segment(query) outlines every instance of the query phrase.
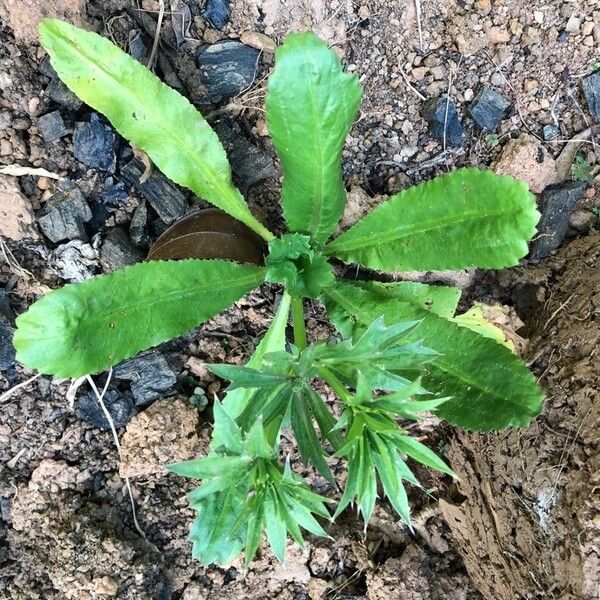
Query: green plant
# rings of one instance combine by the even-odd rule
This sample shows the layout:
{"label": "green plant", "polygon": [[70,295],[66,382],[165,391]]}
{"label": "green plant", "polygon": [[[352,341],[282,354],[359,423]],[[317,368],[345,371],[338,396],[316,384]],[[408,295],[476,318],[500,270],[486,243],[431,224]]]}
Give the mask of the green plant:
{"label": "green plant", "polygon": [[[376,473],[390,502],[406,521],[410,517],[403,482],[418,483],[403,459],[407,456],[446,473],[451,471],[433,452],[404,433],[397,419],[415,419],[420,411],[431,410],[451,423],[476,431],[526,425],[540,410],[542,395],[525,364],[506,347],[468,327],[471,320],[455,318],[460,289],[402,281],[390,284],[337,278],[330,258],[380,271],[438,270],[474,267],[498,269],[516,264],[525,254],[539,216],[525,183],[476,169],[463,169],[397,193],[341,235],[334,236],[346,202],[341,167],[341,152],[361,100],[358,77],[344,73],[337,56],[312,34],[291,34],[277,51],[266,100],[267,123],[283,168],[282,206],[289,233],[277,238],[254,217],[233,182],[224,149],[208,124],[188,101],[107,40],[54,19],[41,24],[41,39],[59,76],[85,102],[105,115],[122,135],[144,151],[167,176],[247,225],[269,244],[264,266],[209,259],[146,262],[47,294],[18,318],[14,342],[19,360],[37,371],[61,377],[77,377],[103,370],[143,350],[193,329],[265,281],[284,286],[281,304],[268,331],[245,368],[213,365],[213,372],[232,381],[222,405],[215,403],[215,426],[210,456],[170,467],[175,471],[204,481],[189,497],[198,514],[191,532],[195,554],[203,563],[225,563],[245,548],[247,561],[256,553],[264,526],[273,551],[283,559],[287,531],[301,543],[301,530],[324,534],[314,515],[327,517],[326,499],[311,492],[287,464],[281,467],[279,437],[282,427],[292,426],[302,458],[331,481],[328,453],[347,459],[349,467],[345,489],[336,514],[355,499],[367,522],[376,498]],[[342,339],[337,343],[308,344],[303,303],[305,298],[321,299]],[[313,388],[316,380],[324,381],[335,394],[341,413],[339,417]],[[291,312],[295,343],[286,349],[285,329]],[[419,400],[429,389],[435,397]]]}
{"label": "green plant", "polygon": [[587,159],[580,155],[577,155],[571,167],[571,173],[574,180],[588,182],[592,180],[594,175],[594,169]]}

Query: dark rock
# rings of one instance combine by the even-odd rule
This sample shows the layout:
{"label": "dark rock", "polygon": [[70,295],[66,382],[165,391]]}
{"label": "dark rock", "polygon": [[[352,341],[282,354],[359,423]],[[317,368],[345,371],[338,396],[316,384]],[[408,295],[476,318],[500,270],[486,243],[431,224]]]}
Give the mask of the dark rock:
{"label": "dark rock", "polygon": [[52,142],[59,139],[68,133],[68,129],[66,127],[63,119],[59,111],[54,111],[38,118],[38,127],[42,136],[46,142]]}
{"label": "dark rock", "polygon": [[214,44],[203,46],[198,53],[198,64],[200,71],[200,80],[206,90],[206,98],[208,102],[215,103],[233,97],[251,85],[255,78],[260,51],[233,40],[224,40]]}
{"label": "dark rock", "polygon": [[582,84],[584,94],[590,111],[596,122],[600,123],[600,71],[599,73],[595,73],[583,79]]}
{"label": "dark rock", "polygon": [[555,139],[559,136],[560,132],[559,128],[552,124],[548,124],[543,127],[543,136],[545,141],[550,141]]}
{"label": "dark rock", "polygon": [[104,183],[104,188],[100,195],[103,203],[109,207],[119,208],[124,206],[128,199],[128,195],[124,181],[118,181],[114,182],[112,178],[108,178]]}
{"label": "dark rock", "polygon": [[465,137],[465,133],[454,104],[445,97],[441,97],[430,101],[425,107],[424,116],[429,123],[429,134],[433,137],[441,141],[446,140],[447,145],[454,147],[460,147],[464,141]]}
{"label": "dark rock", "polygon": [[134,264],[143,260],[143,256],[141,252],[133,246],[126,232],[121,227],[116,227],[110,231],[103,243],[100,252],[100,261],[104,271],[109,272]]}
{"label": "dark rock", "polygon": [[106,226],[106,222],[109,216],[109,212],[106,206],[101,202],[97,200],[92,200],[89,204],[92,214],[92,218],[89,224],[89,228],[93,234],[103,230]]}
{"label": "dark rock", "polygon": [[156,352],[148,352],[137,356],[122,363],[115,368],[114,375],[117,379],[129,381],[131,385],[131,389],[136,407],[145,407],[159,399],[176,394],[177,377],[163,356]]}
{"label": "dark rock", "polygon": [[0,289],[0,318],[2,316],[10,322],[14,322],[15,316],[13,312],[6,296],[6,293],[4,289]]}
{"label": "dark rock", "polygon": [[[115,426],[118,429],[125,426],[129,421],[137,412],[134,406],[133,397],[129,394],[119,393],[117,390],[109,389],[103,399],[105,405],[108,412],[111,416]],[[76,414],[79,418],[96,427],[103,430],[110,430],[110,425],[94,392],[91,391],[78,397],[75,401],[74,409]]]}
{"label": "dark rock", "polygon": [[111,172],[114,172],[116,165],[116,154],[118,143],[116,135],[111,127],[102,122],[96,113],[92,113],[91,117],[89,122],[80,122],[76,123],[73,137],[74,151],[75,157],[87,166]]}
{"label": "dark rock", "polygon": [[81,100],[72,92],[67,87],[56,75],[47,87],[46,92],[48,96],[51,100],[72,111],[76,111],[80,109],[83,104]]}
{"label": "dark rock", "polygon": [[503,94],[492,88],[486,86],[476,98],[470,106],[469,111],[474,120],[479,127],[484,130],[491,131],[495,130],[505,115],[510,105],[510,104]]}
{"label": "dark rock", "polygon": [[140,184],[140,178],[144,171],[142,163],[136,160],[131,160],[121,171],[121,175],[126,183],[138,189],[156,211],[160,217],[165,223],[170,224],[176,219],[184,215],[187,205],[185,197],[175,184],[170,181],[155,168],[147,181]]}
{"label": "dark rock", "polygon": [[130,55],[138,61],[144,64],[147,51],[147,47],[145,43],[140,30],[135,29],[130,31],[128,43],[129,47],[129,51]]}
{"label": "dark rock", "polygon": [[223,144],[227,153],[232,169],[244,188],[251,186],[265,179],[278,176],[274,164],[270,157],[240,134],[235,132],[233,128],[225,122],[221,121],[214,126],[215,131]]}
{"label": "dark rock", "polygon": [[230,5],[229,0],[207,0],[201,15],[212,27],[219,30],[223,28],[229,20],[230,14]]}
{"label": "dark rock", "polygon": [[582,195],[587,186],[587,182],[573,181],[565,184],[547,187],[542,194],[542,206],[541,210],[542,216],[538,226],[538,233],[531,246],[530,259],[541,259],[560,246],[566,233],[570,215],[575,205]]}
{"label": "dark rock", "polygon": [[13,366],[15,361],[15,350],[13,346],[12,341],[14,330],[7,318],[0,314],[0,371],[3,371]]}
{"label": "dark rock", "polygon": [[130,237],[134,245],[139,246],[147,246],[150,241],[147,224],[148,216],[147,206],[143,200],[135,210],[130,225]]}
{"label": "dark rock", "polygon": [[176,4],[173,7],[173,2],[171,2],[172,11],[171,16],[171,23],[176,42],[176,48],[179,50],[184,43],[192,37],[190,31],[192,20],[193,22],[192,15],[190,8],[184,0],[177,0]]}
{"label": "dark rock", "polygon": [[70,190],[54,194],[47,202],[42,214],[38,218],[38,223],[44,235],[53,242],[75,239],[88,239],[84,224],[92,219],[92,213],[81,191],[75,187]]}

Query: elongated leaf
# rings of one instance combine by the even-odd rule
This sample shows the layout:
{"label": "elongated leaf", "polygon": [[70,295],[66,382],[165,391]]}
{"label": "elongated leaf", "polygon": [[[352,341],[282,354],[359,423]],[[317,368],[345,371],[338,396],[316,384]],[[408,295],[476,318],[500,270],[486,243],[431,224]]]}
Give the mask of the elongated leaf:
{"label": "elongated leaf", "polygon": [[231,171],[224,149],[217,136],[199,112],[180,94],[167,86],[151,72],[108,40],[59,20],[45,19],[40,26],[40,38],[42,45],[49,53],[52,65],[65,84],[86,103],[106,116],[121,135],[146,152],[158,168],[173,181],[192,190],[196,194],[244,223],[268,240],[273,237],[250,212],[243,198],[231,180]]}
{"label": "elongated leaf", "polygon": [[219,364],[207,364],[207,369],[222,378],[230,380],[232,389],[240,388],[260,388],[271,389],[280,386],[287,381],[286,377],[266,373],[252,368],[235,365]]}
{"label": "elongated leaf", "polygon": [[358,263],[373,269],[386,270],[435,270],[480,267],[497,269],[514,265],[527,253],[527,241],[533,236],[539,217],[534,196],[529,192],[525,183],[487,171],[469,168],[462,169],[400,192],[377,208],[327,246],[326,252],[347,262]]}
{"label": "elongated leaf", "polygon": [[200,459],[194,459],[168,465],[168,470],[183,476],[201,479],[217,477],[221,477],[231,472],[236,472],[245,470],[250,461],[249,457],[237,456],[227,456],[214,454]]}
{"label": "elongated leaf", "polygon": [[455,473],[428,447],[407,435],[398,432],[393,434],[387,433],[386,437],[393,440],[396,447],[402,452],[420,463],[455,477]]}
{"label": "elongated leaf", "polygon": [[269,130],[282,164],[284,176],[282,194],[284,215],[291,231],[308,232],[317,243],[325,242],[333,232],[343,212],[346,198],[341,169],[341,155],[345,139],[354,121],[361,97],[361,89],[356,75],[345,74],[336,54],[313,34],[309,32],[301,34],[290,34],[283,45],[277,49],[275,69],[269,80],[266,102],[266,114]]}
{"label": "elongated leaf", "polygon": [[383,316],[387,325],[406,320],[422,319],[421,324],[409,335],[415,339],[423,339],[424,344],[440,353],[435,360],[427,364],[423,380],[424,387],[432,392],[452,397],[436,409],[436,414],[450,422],[471,430],[486,430],[524,426],[540,412],[543,395],[524,363],[505,346],[425,310],[419,305],[380,296],[371,289],[364,289],[358,284],[338,282],[335,287],[328,290],[325,299],[329,314],[337,329],[345,335],[357,335],[376,318]]}
{"label": "elongated leaf", "polygon": [[139,352],[187,332],[224,309],[261,283],[264,277],[264,268],[216,260],[187,260],[172,262],[151,262],[139,264],[77,284],[71,284],[47,294],[31,306],[27,312],[18,317],[14,343],[19,361],[33,369],[60,377],[76,377],[101,371]]}
{"label": "elongated leaf", "polygon": [[[285,351],[285,334],[291,303],[291,297],[285,292],[275,316],[267,332],[259,344],[246,366],[257,369],[261,367],[264,356],[270,353]],[[255,389],[239,389],[228,391],[223,401],[223,407],[232,418],[237,418],[242,412],[255,393]],[[213,438],[213,444],[216,442]]]}

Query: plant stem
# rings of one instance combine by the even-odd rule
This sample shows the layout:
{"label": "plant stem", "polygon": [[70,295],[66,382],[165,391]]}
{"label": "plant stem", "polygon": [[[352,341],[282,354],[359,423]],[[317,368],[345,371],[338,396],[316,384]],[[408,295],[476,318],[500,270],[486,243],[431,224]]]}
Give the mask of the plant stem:
{"label": "plant stem", "polygon": [[330,370],[325,367],[318,367],[318,372],[320,376],[336,393],[343,402],[347,404],[351,404],[351,395],[346,387]]}
{"label": "plant stem", "polygon": [[294,335],[294,343],[299,350],[304,350],[308,345],[304,314],[303,302],[302,298],[292,298],[292,320]]}

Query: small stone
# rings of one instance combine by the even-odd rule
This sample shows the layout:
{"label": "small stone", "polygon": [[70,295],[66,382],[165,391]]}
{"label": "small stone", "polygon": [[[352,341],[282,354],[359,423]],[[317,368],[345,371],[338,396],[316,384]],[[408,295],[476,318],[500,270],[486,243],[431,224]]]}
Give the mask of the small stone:
{"label": "small stone", "polygon": [[125,231],[119,227],[111,229],[111,230],[102,245],[100,252],[100,262],[103,268],[106,273],[134,264],[143,260],[143,255],[138,249],[134,247]]}
{"label": "small stone", "polygon": [[505,29],[498,27],[490,27],[486,32],[487,37],[492,44],[504,44],[509,42],[511,37],[509,32]]}
{"label": "small stone", "polygon": [[83,281],[92,277],[99,266],[98,253],[91,245],[80,240],[73,240],[67,243],[59,245],[51,254],[50,263],[51,270],[61,278],[70,282],[78,282]]}
{"label": "small stone", "polygon": [[128,47],[130,55],[139,62],[143,63],[147,52],[147,48],[140,30],[138,29],[134,29],[129,32]]}
{"label": "small stone", "polygon": [[158,400],[154,405],[140,413],[132,419],[122,437],[122,458],[119,468],[120,477],[148,476],[154,474],[166,474],[164,465],[194,458],[198,454],[199,439],[197,433],[199,425],[199,411],[183,398]]}
{"label": "small stone", "polygon": [[539,87],[539,83],[537,80],[531,79],[526,79],[524,82],[523,87],[524,91],[528,93],[538,89]]}
{"label": "small stone", "polygon": [[127,200],[128,196],[125,184],[123,181],[114,182],[111,177],[104,182],[104,188],[100,196],[103,204],[107,206],[111,210],[115,210],[113,209],[123,207]]}
{"label": "small stone", "polygon": [[132,243],[137,246],[147,246],[150,241],[147,224],[148,216],[147,206],[143,200],[134,211],[130,225],[130,229],[129,232]]}
{"label": "small stone", "polygon": [[595,73],[583,79],[582,83],[583,91],[585,97],[591,113],[596,121],[600,123],[600,73]]}
{"label": "small stone", "polygon": [[445,139],[448,145],[454,147],[460,147],[464,141],[465,137],[464,130],[454,105],[447,97],[442,97],[430,101],[425,108],[424,115],[429,123],[429,134],[433,137],[441,141]]}
{"label": "small stone", "polygon": [[12,343],[14,330],[9,321],[3,314],[0,314],[0,371],[3,371],[13,366],[15,361],[15,350]]}
{"label": "small stone", "polygon": [[274,164],[271,158],[250,142],[241,134],[236,133],[231,126],[223,120],[214,126],[215,131],[223,144],[226,150],[232,169],[244,188],[249,187],[265,179],[277,176]]}
{"label": "small stone", "polygon": [[99,595],[112,596],[116,596],[118,593],[119,583],[107,575],[102,577],[98,577],[93,580],[93,584],[95,593]]}
{"label": "small stone", "polygon": [[50,99],[71,111],[76,111],[80,109],[83,103],[73,92],[71,92],[63,82],[56,76],[54,77],[46,89],[46,93]]}
{"label": "small stone", "polygon": [[148,352],[139,355],[122,363],[115,368],[114,373],[116,378],[130,382],[135,405],[144,408],[156,400],[176,394],[177,377],[163,356],[157,352]]}
{"label": "small stone", "polygon": [[207,0],[206,5],[200,15],[209,23],[209,25],[214,28],[220,30],[226,25],[229,20],[230,14],[230,7],[229,0]]}
{"label": "small stone", "polygon": [[553,124],[548,124],[543,127],[543,136],[545,141],[550,141],[555,139],[559,136],[560,132],[559,128]]}
{"label": "small stone", "polygon": [[59,139],[68,133],[68,132],[63,119],[59,111],[54,111],[38,118],[38,127],[42,136],[46,142],[52,142]]}
{"label": "small stone", "polygon": [[256,49],[234,40],[224,40],[214,44],[205,46],[200,49],[197,60],[200,71],[200,80],[206,91],[206,98],[208,102],[215,103],[233,97],[251,85],[255,78],[260,52]]}
{"label": "small stone", "polygon": [[21,191],[16,178],[3,175],[0,175],[0,235],[6,238],[16,241],[21,241],[26,238],[39,239],[39,234],[36,230],[33,211],[29,200]]}
{"label": "small stone", "polygon": [[240,37],[240,41],[244,44],[263,52],[275,53],[276,43],[273,39],[262,33],[253,31],[244,31]]}
{"label": "small stone", "polygon": [[584,234],[589,232],[593,225],[598,221],[598,217],[593,212],[582,209],[572,211],[569,221],[569,226],[579,232]]}
{"label": "small stone", "polygon": [[549,187],[543,191],[541,202],[541,210],[542,216],[537,227],[538,233],[531,246],[530,259],[541,259],[560,246],[565,236],[571,213],[575,205],[582,195],[587,186],[587,182],[573,181],[565,184]]}
{"label": "small stone", "polygon": [[495,130],[505,115],[510,105],[509,101],[505,97],[504,95],[486,85],[470,106],[469,111],[475,122],[482,130],[491,131]]}
{"label": "small stone", "polygon": [[112,128],[102,122],[96,113],[92,113],[89,122],[80,122],[76,123],[73,137],[74,153],[75,157],[87,166],[111,172],[115,171],[116,164],[117,138]]}
{"label": "small stone", "polygon": [[525,181],[533,192],[540,193],[549,185],[555,183],[557,176],[557,170],[555,161],[545,148],[538,140],[527,134],[522,134],[519,138],[511,140],[504,147],[501,155],[493,168],[495,173],[509,175],[519,180]]}
{"label": "small stone", "polygon": [[[125,426],[134,415],[136,411],[133,403],[133,399],[130,395],[121,393],[113,389],[109,389],[105,395],[103,400],[107,410],[111,417],[117,429]],[[109,430],[110,426],[94,392],[91,391],[76,398],[74,407],[76,415],[81,419],[99,429],[104,430]]]}
{"label": "small stone", "polygon": [[87,235],[84,224],[92,219],[91,210],[79,188],[74,187],[70,190],[54,194],[47,202],[38,221],[40,228],[46,237],[55,243],[65,240],[78,239],[87,240]]}
{"label": "small stone", "polygon": [[581,20],[573,14],[568,20],[566,25],[565,30],[570,33],[577,32],[579,29],[581,24]]}
{"label": "small stone", "polygon": [[151,174],[147,181],[141,183],[140,178],[144,172],[143,164],[135,159],[125,165],[121,170],[121,175],[123,179],[128,185],[133,186],[138,189],[156,211],[163,222],[170,225],[174,220],[183,216],[186,210],[187,206],[186,198],[176,185],[169,180],[156,169],[153,169]]}

